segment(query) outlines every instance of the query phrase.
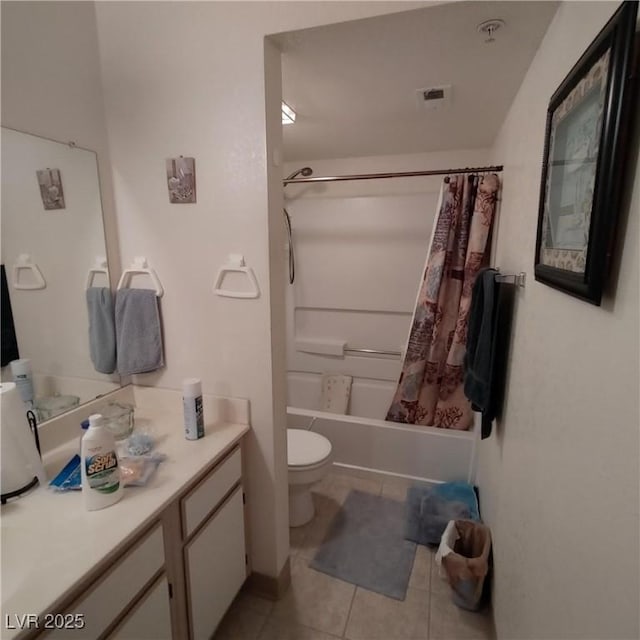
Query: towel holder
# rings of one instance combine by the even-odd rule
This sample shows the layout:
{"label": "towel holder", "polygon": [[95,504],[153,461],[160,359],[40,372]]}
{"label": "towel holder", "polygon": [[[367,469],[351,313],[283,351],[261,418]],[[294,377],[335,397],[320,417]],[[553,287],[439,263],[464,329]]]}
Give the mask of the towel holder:
{"label": "towel holder", "polygon": [[[258,283],[252,268],[246,266],[243,254],[229,254],[228,264],[224,265],[218,270],[213,288],[214,293],[220,296],[235,298],[254,299],[259,297],[260,293]],[[237,291],[222,289],[221,285],[225,275],[230,272],[237,272],[245,274],[253,287],[253,291]]]}
{"label": "towel holder", "polygon": [[[513,284],[521,288],[525,288],[526,276],[526,272],[521,272],[517,274],[505,274],[499,273],[495,274],[494,278],[496,282]],[[496,268],[497,271],[501,271],[500,270]]]}
{"label": "towel holder", "polygon": [[118,290],[128,287],[132,276],[135,274],[147,274],[151,279],[155,288],[157,297],[160,298],[164,295],[164,290],[154,269],[149,267],[146,258],[142,256],[134,257],[133,265],[129,268],[124,270],[117,285]]}
{"label": "towel holder", "polygon": [[95,275],[99,273],[106,275],[107,281],[109,281],[109,274],[107,266],[107,262],[106,257],[102,256],[97,256],[95,260],[94,266],[88,270],[88,275],[86,284],[86,288],[90,288],[92,286],[92,282]]}
{"label": "towel holder", "polygon": [[[32,262],[30,254],[20,254],[18,257],[16,262],[13,266],[13,288],[19,290],[37,290],[46,288],[46,282],[37,264]],[[31,284],[20,284],[19,279],[19,274],[21,269],[28,269],[32,272],[35,282]]]}

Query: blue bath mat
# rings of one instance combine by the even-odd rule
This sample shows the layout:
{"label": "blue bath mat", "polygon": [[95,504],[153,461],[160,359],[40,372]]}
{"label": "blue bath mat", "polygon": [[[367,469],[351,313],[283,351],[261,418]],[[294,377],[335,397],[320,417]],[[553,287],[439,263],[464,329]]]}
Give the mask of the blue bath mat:
{"label": "blue bath mat", "polygon": [[407,491],[405,538],[422,545],[436,545],[440,543],[441,537],[447,525],[450,520],[463,519],[479,521],[480,518],[476,493],[472,485],[460,482],[438,484],[431,487],[419,486],[412,486]]}
{"label": "blue bath mat", "polygon": [[333,521],[326,539],[317,552],[310,566],[329,575],[398,600],[404,600],[414,560],[416,544],[404,539],[405,504],[388,498],[353,490],[349,494],[342,508]]}

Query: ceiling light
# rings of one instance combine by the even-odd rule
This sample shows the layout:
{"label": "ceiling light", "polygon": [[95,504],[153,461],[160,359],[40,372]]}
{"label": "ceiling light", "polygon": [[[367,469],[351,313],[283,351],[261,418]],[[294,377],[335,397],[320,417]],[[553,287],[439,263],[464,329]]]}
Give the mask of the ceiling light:
{"label": "ceiling light", "polygon": [[281,108],[282,112],[282,124],[291,124],[295,122],[296,118],[296,114],[291,107],[289,107],[286,103],[282,102]]}

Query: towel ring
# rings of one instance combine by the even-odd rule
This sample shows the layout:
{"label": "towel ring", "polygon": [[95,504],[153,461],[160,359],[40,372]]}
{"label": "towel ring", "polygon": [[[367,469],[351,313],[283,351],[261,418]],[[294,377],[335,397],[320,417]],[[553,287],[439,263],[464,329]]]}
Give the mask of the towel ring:
{"label": "towel ring", "polygon": [[99,273],[106,275],[107,281],[109,283],[109,275],[106,258],[102,256],[96,258],[94,267],[90,268],[88,271],[88,275],[86,285],[87,289],[91,287],[94,276]]}
{"label": "towel ring", "polygon": [[[260,291],[256,277],[251,267],[246,266],[245,260],[243,254],[229,254],[227,263],[219,268],[215,280],[213,288],[214,293],[220,296],[233,298],[250,299],[254,299],[260,297]],[[222,288],[222,283],[226,274],[232,272],[243,273],[248,279],[251,286],[251,291],[235,291]]]}
{"label": "towel ring", "polygon": [[128,287],[132,276],[136,274],[146,274],[151,278],[158,298],[162,297],[164,293],[164,290],[156,273],[153,268],[148,267],[147,261],[145,257],[136,257],[131,267],[123,271],[117,286],[118,290]]}
{"label": "towel ring", "polygon": [[[17,290],[37,290],[46,288],[46,282],[37,264],[31,261],[31,256],[28,254],[20,254],[18,257],[16,262],[13,266],[13,287]],[[23,269],[28,269],[32,272],[35,282],[31,284],[19,284],[19,272]]]}

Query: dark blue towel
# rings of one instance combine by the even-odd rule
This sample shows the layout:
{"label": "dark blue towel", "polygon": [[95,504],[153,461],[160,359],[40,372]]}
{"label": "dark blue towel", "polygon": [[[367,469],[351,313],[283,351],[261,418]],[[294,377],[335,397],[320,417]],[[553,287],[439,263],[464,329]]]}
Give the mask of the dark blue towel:
{"label": "dark blue towel", "polygon": [[5,270],[5,266],[1,265],[0,281],[1,293],[0,307],[1,315],[1,321],[0,325],[1,331],[1,366],[4,367],[12,361],[20,358],[14,324],[10,299]]}
{"label": "dark blue towel", "polygon": [[490,395],[491,367],[491,361],[493,349],[495,324],[494,319],[496,307],[495,303],[498,284],[494,281],[498,271],[490,268],[479,271],[473,287],[471,305],[469,315],[466,351],[464,359],[464,392],[476,411],[484,411],[488,408]]}
{"label": "dark blue towel", "polygon": [[466,351],[464,362],[464,393],[471,402],[474,410],[482,412],[481,434],[483,439],[490,435],[494,418],[500,417],[506,382],[506,377],[515,286],[509,283],[496,283],[495,278],[498,271],[489,268],[479,272],[473,288],[469,318]]}

